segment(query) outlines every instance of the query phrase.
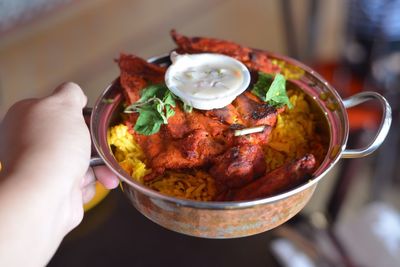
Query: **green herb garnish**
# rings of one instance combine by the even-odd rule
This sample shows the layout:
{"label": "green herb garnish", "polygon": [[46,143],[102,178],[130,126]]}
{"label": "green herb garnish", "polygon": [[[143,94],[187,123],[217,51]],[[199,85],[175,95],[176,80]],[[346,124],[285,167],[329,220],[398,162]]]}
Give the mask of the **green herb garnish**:
{"label": "green herb garnish", "polygon": [[193,109],[193,107],[185,103],[183,103],[183,110],[187,113],[191,113]]}
{"label": "green herb garnish", "polygon": [[258,80],[255,84],[251,92],[262,100],[266,102],[275,107],[280,107],[286,104],[290,109],[293,107],[287,95],[286,90],[286,81],[285,77],[281,74],[276,74],[275,77],[273,75],[260,72],[258,74]]}
{"label": "green herb garnish", "polygon": [[134,127],[134,130],[139,133],[145,135],[151,135],[158,132],[162,124],[168,124],[168,118],[175,114],[173,107],[176,107],[175,96],[168,89],[165,85],[159,84],[151,85],[145,88],[141,91],[141,95],[140,99],[136,102],[127,107],[124,111],[126,113],[132,113],[136,112],[139,113],[139,116]]}

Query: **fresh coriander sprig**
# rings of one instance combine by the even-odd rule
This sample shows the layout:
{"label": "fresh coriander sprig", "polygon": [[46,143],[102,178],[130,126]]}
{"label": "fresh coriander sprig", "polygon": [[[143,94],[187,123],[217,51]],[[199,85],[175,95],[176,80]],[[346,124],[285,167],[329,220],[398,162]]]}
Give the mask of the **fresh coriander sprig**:
{"label": "fresh coriander sprig", "polygon": [[160,84],[152,85],[142,89],[140,99],[136,102],[127,107],[124,111],[126,113],[139,113],[134,129],[137,132],[144,135],[151,135],[158,132],[160,129],[162,124],[168,124],[168,119],[175,114],[174,107],[176,107],[175,97],[169,89],[165,85]]}
{"label": "fresh coriander sprig", "polygon": [[273,75],[264,73],[259,71],[258,76],[258,80],[255,84],[251,92],[262,100],[276,107],[280,107],[286,104],[290,109],[293,107],[287,95],[286,90],[286,81],[285,77],[281,74],[276,74],[275,77]]}

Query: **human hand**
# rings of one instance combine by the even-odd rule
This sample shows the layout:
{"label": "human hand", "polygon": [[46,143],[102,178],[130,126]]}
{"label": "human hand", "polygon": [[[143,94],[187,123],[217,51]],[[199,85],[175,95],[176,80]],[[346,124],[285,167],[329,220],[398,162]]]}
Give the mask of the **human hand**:
{"label": "human hand", "polygon": [[[94,186],[95,176],[109,189],[116,187],[118,183],[117,177],[105,167],[99,167],[93,170],[89,166],[91,142],[89,133],[82,114],[82,109],[85,105],[87,100],[81,89],[76,84],[69,83],[59,86],[51,96],[41,99],[24,100],[14,105],[5,116],[0,129],[0,159],[3,168],[0,174],[0,217],[7,216],[7,208],[13,216],[8,227],[20,234],[21,227],[15,226],[15,221],[23,222],[28,220],[30,225],[46,231],[37,237],[39,242],[31,245],[36,248],[41,246],[37,243],[45,244],[42,249],[44,254],[51,256],[64,236],[72,229],[77,226],[83,217],[83,203],[89,201],[93,196],[95,191]],[[20,238],[35,240],[34,234],[30,232]],[[12,208],[4,207],[7,203],[13,206]],[[7,234],[0,231],[0,237]],[[0,252],[4,248],[0,244]],[[4,229],[1,222],[0,229]],[[16,245],[15,250],[20,249]]]}

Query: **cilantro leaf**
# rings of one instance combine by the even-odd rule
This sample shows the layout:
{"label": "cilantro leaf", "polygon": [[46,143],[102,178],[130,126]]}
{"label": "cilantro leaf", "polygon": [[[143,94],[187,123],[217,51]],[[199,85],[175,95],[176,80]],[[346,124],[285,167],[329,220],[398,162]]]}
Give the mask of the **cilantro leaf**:
{"label": "cilantro leaf", "polygon": [[287,95],[286,90],[286,79],[282,74],[278,74],[274,77],[270,74],[259,72],[259,77],[251,92],[262,100],[276,107],[280,107],[286,104],[290,110],[293,107]]}

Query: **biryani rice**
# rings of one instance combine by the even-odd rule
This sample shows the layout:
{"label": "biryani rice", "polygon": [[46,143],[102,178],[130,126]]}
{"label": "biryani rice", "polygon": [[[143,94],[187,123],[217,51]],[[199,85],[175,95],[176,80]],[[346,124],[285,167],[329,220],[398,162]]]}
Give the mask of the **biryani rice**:
{"label": "biryani rice", "polygon": [[[164,194],[180,198],[204,201],[210,201],[215,197],[217,192],[214,178],[204,171],[195,170],[190,173],[182,173],[170,171],[159,177],[149,182],[143,181],[143,177],[152,171],[146,167],[146,161],[144,153],[129,131],[127,126],[120,124],[109,129],[108,136],[108,141],[116,159],[123,169],[135,180],[151,188]],[[273,170],[292,160],[300,157],[307,153],[311,153],[316,154],[317,159],[323,156],[324,150],[321,144],[321,138],[316,132],[316,119],[307,100],[305,94],[296,90],[288,90],[288,94],[293,105],[293,109],[287,109],[278,116],[276,127],[273,129],[271,138],[264,150],[267,167],[267,171]]]}
{"label": "biryani rice", "polygon": [[276,125],[271,134],[271,138],[264,150],[267,167],[267,171],[271,171],[290,161],[300,157],[311,152],[319,159],[320,151],[316,151],[314,143],[321,143],[321,139],[316,132],[316,123],[317,119],[311,110],[310,104],[307,102],[305,94],[294,90],[289,90],[288,93],[290,101],[293,105],[293,109],[287,109],[278,116]]}
{"label": "biryani rice", "polygon": [[134,139],[133,135],[129,131],[127,125],[120,124],[110,128],[108,132],[108,142],[113,152],[115,158],[120,165],[132,178],[141,183],[143,183],[143,177],[152,171],[146,167],[145,156],[141,148]]}

